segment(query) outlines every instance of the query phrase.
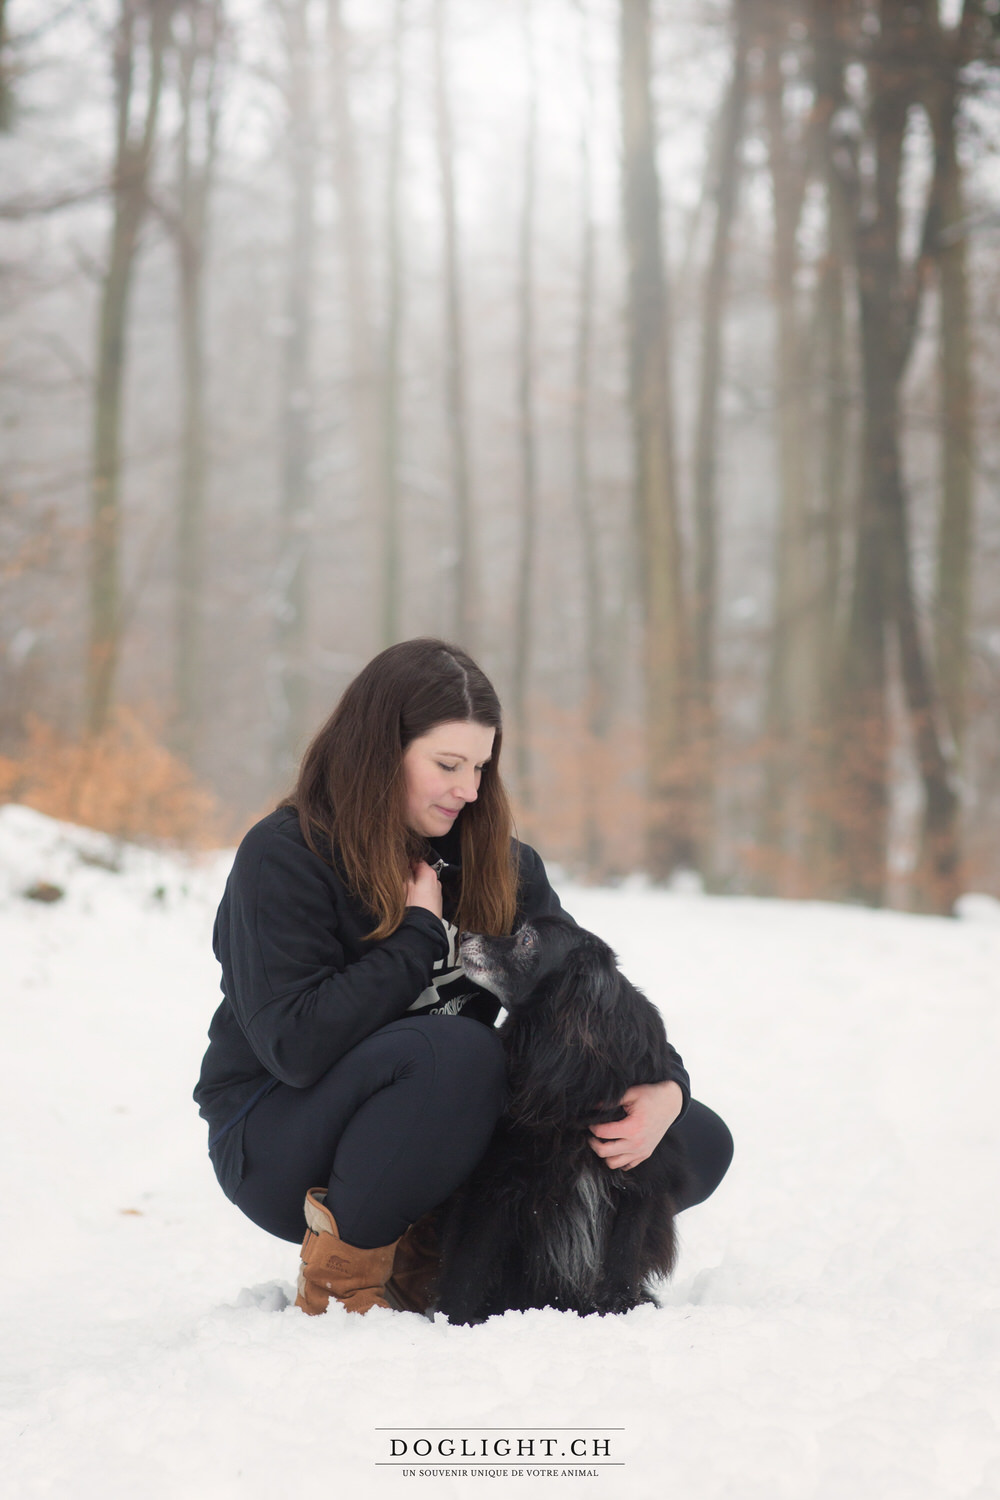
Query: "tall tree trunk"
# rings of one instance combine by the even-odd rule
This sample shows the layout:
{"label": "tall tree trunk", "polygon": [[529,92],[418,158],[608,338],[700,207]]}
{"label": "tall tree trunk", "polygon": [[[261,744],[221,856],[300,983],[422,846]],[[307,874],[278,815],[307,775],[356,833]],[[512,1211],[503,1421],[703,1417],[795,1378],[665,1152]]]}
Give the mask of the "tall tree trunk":
{"label": "tall tree trunk", "polygon": [[[180,47],[181,128],[179,141],[177,227],[182,385],[181,454],[177,504],[175,626],[175,743],[189,763],[196,764],[204,706],[204,635],[206,439],[204,325],[204,298],[207,208],[214,171],[218,117],[216,66],[223,24],[222,0],[204,0],[188,10],[189,31]],[[199,153],[191,139],[196,130],[203,142]]]}
{"label": "tall tree trunk", "polygon": [[383,505],[381,518],[381,632],[383,648],[399,639],[402,618],[401,517],[399,470],[400,462],[400,409],[403,260],[401,205],[401,172],[404,97],[403,56],[405,32],[405,0],[396,0],[393,31],[393,97],[386,192],[387,287],[381,380],[381,490]]}
{"label": "tall tree trunk", "polygon": [[[926,20],[905,0],[882,0],[880,36],[869,67],[871,139],[874,162],[874,212],[859,221],[857,237],[865,414],[865,484],[848,667],[854,682],[862,673],[870,691],[851,706],[858,719],[854,743],[865,754],[858,803],[850,808],[849,863],[853,892],[864,900],[882,900],[885,886],[886,782],[884,633],[887,618],[898,632],[901,671],[925,799],[921,854],[914,881],[916,901],[930,910],[950,912],[955,898],[958,867],[957,801],[938,727],[938,702],[922,642],[911,573],[907,504],[900,454],[899,386],[913,340],[929,244],[933,243],[934,187],[920,257],[906,288],[899,251],[901,164],[907,116],[919,79],[920,43],[926,43]],[[871,750],[864,750],[866,722],[877,714],[877,733],[872,735]],[[865,654],[876,655],[882,679],[876,680]],[[874,571],[878,569],[879,599],[875,601]],[[874,704],[874,691],[881,686],[881,704]]]}
{"label": "tall tree trunk", "polygon": [[892,541],[892,598],[899,638],[902,676],[913,729],[919,769],[923,781],[925,801],[918,861],[911,886],[914,907],[944,915],[951,914],[959,892],[958,799],[952,784],[951,769],[938,732],[938,703],[920,636],[919,619],[912,585],[906,499],[901,486],[886,490]]}
{"label": "tall tree trunk", "polygon": [[621,101],[623,128],[624,223],[628,268],[627,336],[633,440],[636,532],[643,613],[647,796],[647,863],[650,876],[661,880],[694,861],[689,770],[683,763],[683,727],[687,682],[686,634],[673,436],[673,413],[670,371],[670,325],[661,231],[661,199],[651,85],[650,0],[621,0]]}
{"label": "tall tree trunk", "polygon": [[531,752],[527,721],[527,696],[533,626],[533,587],[537,541],[537,466],[534,406],[535,319],[534,306],[534,271],[537,150],[537,79],[533,31],[532,0],[520,0],[526,84],[526,110],[523,155],[522,201],[519,226],[518,323],[518,410],[521,518],[517,579],[512,704],[518,729],[516,762],[517,790],[522,806],[530,810],[533,800]]}
{"label": "tall tree trunk", "polygon": [[764,109],[773,193],[774,242],[773,281],[777,320],[776,359],[778,486],[779,508],[775,554],[773,624],[765,702],[765,771],[759,837],[764,852],[780,864],[780,855],[789,854],[800,830],[800,777],[804,758],[805,728],[814,706],[810,701],[815,634],[814,598],[807,504],[805,373],[796,294],[798,255],[796,242],[805,182],[804,167],[793,154],[784,104],[783,56],[788,20],[786,6],[771,4],[767,7],[763,81]]}
{"label": "tall tree trunk", "polygon": [[[147,211],[147,185],[153,154],[162,85],[164,56],[169,37],[172,0],[122,0],[114,43],[114,68],[116,107],[116,143],[112,185],[112,221],[109,254],[101,292],[94,404],[94,426],[91,504],[90,621],[86,695],[86,722],[89,733],[100,733],[107,723],[113,700],[122,630],[119,568],[122,404],[128,312],[140,231]],[[134,123],[136,66],[143,50],[146,55],[146,97],[141,122]]]}
{"label": "tall tree trunk", "polygon": [[815,102],[814,123],[826,209],[826,243],[818,293],[817,320],[821,415],[819,560],[817,615],[817,693],[816,732],[808,764],[810,831],[809,857],[816,889],[826,892],[836,889],[839,834],[830,795],[845,751],[840,734],[840,693],[843,662],[842,577],[849,526],[847,499],[849,477],[853,464],[848,339],[847,273],[851,260],[851,202],[837,162],[837,153],[850,149],[836,125],[845,104],[844,74],[850,22],[850,0],[812,0],[810,22],[813,38]]}
{"label": "tall tree trunk", "polygon": [[454,172],[454,143],[446,59],[446,0],[435,0],[434,17],[435,97],[437,149],[440,175],[445,257],[445,314],[446,406],[454,500],[454,530],[452,635],[469,650],[474,650],[477,598],[472,497],[469,454],[467,403],[468,378],[464,344],[461,278]]}
{"label": "tall tree trunk", "polygon": [[[935,633],[937,670],[951,733],[959,751],[965,738],[970,608],[970,574],[973,509],[974,442],[969,320],[969,300],[965,232],[960,229],[946,240],[940,262],[941,325],[940,370],[943,417],[942,452],[942,507],[939,530]],[[959,225],[962,217],[961,169],[954,146],[954,118],[942,125],[940,149],[945,158],[942,175],[944,236],[950,227]]]}
{"label": "tall tree trunk", "polygon": [[898,394],[903,315],[899,245],[899,191],[903,141],[913,82],[899,59],[893,64],[893,49],[900,46],[899,0],[882,0],[882,39],[869,64],[870,132],[874,172],[871,207],[862,219],[860,198],[855,205],[863,400],[863,468],[852,600],[845,659],[844,746],[838,802],[842,831],[846,895],[875,906],[885,900],[888,816],[887,624],[891,609],[890,592],[893,580],[891,495],[901,490]]}
{"label": "tall tree trunk", "polygon": [[[927,0],[917,12],[904,0],[882,0],[892,24],[881,31],[887,70],[898,67],[905,45],[921,48],[924,72],[931,78],[931,115],[935,138],[935,167],[921,253],[912,282],[906,339],[900,340],[897,361],[899,378],[912,345],[928,263],[936,253],[941,261],[942,317],[948,325],[943,346],[942,389],[947,427],[954,416],[961,447],[945,450],[945,488],[940,545],[939,584],[945,591],[955,633],[944,648],[965,655],[968,605],[968,556],[971,539],[971,393],[968,375],[968,294],[961,254],[952,261],[948,252],[960,241],[961,188],[954,134],[960,68],[974,55],[977,39],[989,46],[990,19],[980,0],[965,0],[959,24],[947,37],[941,31],[938,4]],[[897,484],[886,488],[890,522],[896,542],[892,599],[899,639],[902,672],[924,794],[924,810],[919,854],[913,880],[912,899],[917,908],[950,915],[960,889],[959,799],[955,789],[952,751],[941,725],[944,716],[942,690],[936,686],[922,640],[910,569],[906,495],[897,469]],[[964,683],[964,663],[953,659],[960,692]],[[962,706],[952,702],[957,724],[962,722]]]}
{"label": "tall tree trunk", "polygon": [[11,130],[13,110],[11,79],[11,67],[8,49],[8,34],[6,20],[6,0],[0,0],[0,133]]}
{"label": "tall tree trunk", "polygon": [[715,780],[717,769],[717,731],[715,693],[715,636],[717,624],[717,462],[723,326],[727,298],[733,230],[742,164],[741,149],[747,92],[748,0],[734,0],[733,64],[720,122],[715,189],[715,221],[710,257],[703,288],[701,334],[701,360],[693,462],[694,500],[695,580],[693,607],[693,698],[697,706],[698,785],[697,792],[697,830],[700,869],[709,876],[713,866]]}
{"label": "tall tree trunk", "polygon": [[935,144],[936,247],[940,290],[939,368],[942,412],[942,502],[939,522],[934,630],[936,672],[949,729],[959,758],[965,737],[970,609],[970,587],[974,476],[974,420],[971,366],[969,295],[962,173],[956,142],[960,69],[965,59],[963,44],[973,8],[966,2],[964,24],[950,34],[938,26],[936,14],[931,21],[931,43],[938,66],[930,92],[929,111]]}
{"label": "tall tree trunk", "polygon": [[[886,465],[882,498],[891,544],[891,602],[899,641],[901,670],[924,794],[924,807],[919,854],[912,884],[912,904],[929,911],[950,915],[959,891],[959,801],[953,784],[951,759],[940,729],[941,702],[921,636],[919,616],[912,582],[906,493],[897,446],[891,471]],[[882,40],[885,79],[897,80],[901,71],[900,59],[921,50],[940,68],[937,6],[929,4],[922,17],[902,0],[883,0]],[[933,250],[942,197],[941,158],[937,157],[920,255],[913,273],[903,319],[892,348],[895,359],[896,395],[913,342],[928,262]],[[945,48],[946,60],[949,54],[953,75],[958,63],[955,48]],[[897,288],[899,283],[898,240],[894,245]],[[899,184],[899,161],[895,163],[897,193]]]}
{"label": "tall tree trunk", "polygon": [[589,428],[591,416],[593,339],[593,308],[596,280],[596,231],[593,206],[592,119],[594,107],[594,86],[589,17],[586,0],[577,0],[581,79],[583,91],[579,143],[580,203],[579,238],[580,252],[574,361],[574,397],[571,439],[571,491],[581,549],[584,600],[584,694],[587,736],[582,756],[583,862],[590,878],[599,878],[604,862],[600,793],[602,783],[601,748],[608,730],[609,697],[606,659],[601,647],[605,636],[604,606],[598,538],[590,471]]}
{"label": "tall tree trunk", "polygon": [[[347,322],[349,367],[348,396],[358,472],[361,508],[367,519],[368,576],[378,577],[382,570],[384,498],[382,491],[384,469],[381,451],[381,378],[374,324],[364,203],[359,182],[357,132],[351,108],[350,41],[343,21],[341,0],[327,0],[326,19],[327,90],[333,128],[332,179],[338,210],[337,227],[338,245],[343,265],[343,295]],[[373,637],[380,638],[384,631],[381,591],[372,590],[374,606],[370,623]]]}
{"label": "tall tree trunk", "polygon": [[313,400],[311,370],[312,325],[314,314],[315,188],[315,125],[312,73],[312,42],[309,25],[309,0],[292,0],[282,7],[287,60],[286,83],[292,197],[287,266],[284,356],[281,385],[281,427],[280,528],[276,596],[276,669],[273,709],[276,776],[286,779],[295,770],[308,720],[307,581],[312,505],[310,473]]}

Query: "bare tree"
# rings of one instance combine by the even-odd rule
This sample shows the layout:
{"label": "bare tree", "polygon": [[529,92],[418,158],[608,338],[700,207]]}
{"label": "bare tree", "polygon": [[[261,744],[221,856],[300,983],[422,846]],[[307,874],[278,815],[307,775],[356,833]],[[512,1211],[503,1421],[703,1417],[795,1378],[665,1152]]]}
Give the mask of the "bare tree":
{"label": "bare tree", "polygon": [[437,147],[444,232],[445,350],[445,403],[451,458],[451,476],[454,498],[455,547],[452,565],[452,632],[455,639],[474,650],[477,590],[467,405],[468,371],[465,349],[461,265],[455,186],[455,148],[447,64],[447,0],[435,0],[434,15],[435,110]]}
{"label": "bare tree", "polygon": [[517,304],[518,338],[517,398],[520,475],[520,525],[514,630],[512,704],[514,719],[519,726],[516,748],[516,785],[522,805],[530,810],[533,799],[530,744],[526,729],[530,650],[534,626],[533,592],[537,538],[537,444],[534,407],[535,345],[535,302],[534,279],[538,112],[538,85],[533,31],[532,0],[520,0],[526,97],[522,171],[522,196],[519,222]]}
{"label": "bare tree", "polygon": [[747,97],[747,58],[749,49],[751,0],[733,0],[733,64],[723,103],[714,173],[715,221],[702,298],[700,370],[693,461],[694,537],[695,544],[693,618],[693,698],[697,705],[698,774],[697,791],[697,831],[702,871],[709,872],[712,866],[714,788],[717,751],[715,688],[715,644],[718,570],[717,471],[723,332],[738,193],[742,166],[742,145]]}
{"label": "bare tree", "polygon": [[604,860],[599,803],[599,771],[597,750],[608,732],[610,700],[606,639],[607,626],[601,576],[599,539],[591,479],[589,431],[592,413],[594,310],[596,283],[596,227],[594,217],[593,146],[595,95],[590,14],[585,0],[577,0],[582,98],[579,145],[580,208],[579,235],[580,251],[574,362],[574,398],[572,428],[572,499],[579,533],[583,578],[585,706],[589,743],[583,747],[583,854],[585,866],[592,878],[600,873]]}
{"label": "bare tree", "polygon": [[[94,428],[91,503],[90,625],[85,718],[89,732],[97,734],[106,726],[112,703],[121,641],[122,618],[119,569],[122,405],[128,313],[141,227],[148,210],[148,189],[162,89],[164,58],[169,39],[174,0],[122,0],[114,36],[113,66],[115,86],[115,153],[111,184],[112,220],[108,257],[102,280],[94,397]],[[145,97],[140,99],[136,81],[141,66],[145,72]]]}
{"label": "bare tree", "polygon": [[785,102],[784,69],[789,27],[796,18],[794,9],[771,0],[761,8],[763,40],[763,114],[768,148],[773,202],[773,290],[776,312],[775,368],[778,471],[778,520],[776,536],[774,606],[764,715],[765,773],[761,812],[761,844],[772,856],[791,852],[790,845],[801,822],[801,772],[807,724],[814,713],[816,639],[814,609],[815,596],[808,502],[810,487],[807,458],[809,416],[806,400],[805,361],[797,286],[798,256],[797,239],[807,177],[806,143],[800,122],[792,118]]}
{"label": "bare tree", "polygon": [[648,813],[647,860],[652,878],[666,879],[676,868],[692,864],[694,852],[690,822],[689,771],[684,762],[683,722],[687,682],[687,640],[673,434],[673,410],[670,368],[670,323],[661,229],[662,209],[651,84],[650,0],[620,0],[621,98],[623,129],[624,228],[628,263],[628,305],[627,320],[635,495],[635,523],[642,595]]}
{"label": "bare tree", "polygon": [[313,518],[310,471],[313,414],[312,365],[315,242],[316,122],[312,69],[313,55],[309,0],[278,0],[285,57],[284,83],[291,187],[291,218],[286,265],[283,367],[281,377],[281,452],[279,534],[275,587],[275,662],[271,686],[275,777],[288,777],[297,762],[308,714],[307,623],[309,541]]}
{"label": "bare tree", "polygon": [[182,376],[182,411],[177,509],[174,679],[177,747],[190,763],[197,761],[204,711],[204,637],[206,528],[205,503],[208,422],[205,406],[205,266],[207,243],[207,215],[215,168],[219,113],[218,61],[224,26],[223,0],[193,0],[185,9],[185,30],[178,40],[181,118],[178,146],[176,211],[170,221],[176,232],[180,298],[179,321]]}
{"label": "bare tree", "polygon": [[11,127],[12,115],[12,91],[10,53],[7,27],[6,0],[0,0],[0,132],[8,131]]}
{"label": "bare tree", "polygon": [[819,378],[819,504],[816,626],[816,726],[807,761],[808,858],[817,890],[836,888],[840,841],[839,816],[829,794],[837,779],[842,758],[851,750],[840,734],[844,603],[847,546],[853,518],[848,498],[857,460],[855,431],[851,413],[855,355],[849,307],[853,208],[842,170],[845,158],[853,179],[855,141],[844,81],[852,23],[851,0],[812,0],[809,18],[812,40],[814,83],[813,127],[826,216],[824,252],[819,275],[815,316],[816,365]]}
{"label": "bare tree", "polygon": [[888,806],[887,641],[890,627],[898,639],[901,674],[924,792],[924,818],[915,893],[918,903],[938,912],[951,911],[958,888],[958,805],[946,741],[942,738],[940,701],[922,639],[912,575],[909,510],[902,463],[900,427],[900,384],[914,341],[922,292],[928,278],[936,217],[933,185],[918,259],[913,267],[904,267],[900,249],[901,171],[908,114],[918,95],[926,37],[925,16],[902,0],[881,0],[878,37],[868,60],[868,130],[872,163],[871,183],[857,183],[854,194],[864,405],[863,476],[851,614],[846,653],[842,743],[852,748],[842,759],[840,786],[848,891],[857,898],[878,904],[884,899],[886,874],[886,822]]}
{"label": "bare tree", "polygon": [[380,436],[382,515],[380,586],[382,645],[387,646],[399,638],[402,613],[402,582],[400,532],[402,522],[399,479],[401,416],[401,346],[404,286],[403,277],[402,200],[401,168],[403,140],[404,88],[403,58],[406,26],[405,0],[395,0],[392,42],[392,108],[386,193],[386,304],[381,379],[381,427]]}
{"label": "bare tree", "polygon": [[[370,264],[372,249],[360,184],[358,131],[352,109],[353,83],[350,64],[351,40],[343,19],[341,0],[327,0],[326,15],[327,90],[333,137],[331,156],[332,178],[337,207],[337,244],[343,263],[343,298],[347,324],[349,373],[347,393],[358,472],[361,506],[367,518],[366,539],[370,549],[369,564],[373,577],[381,566],[384,468],[381,450],[382,380],[372,303]],[[372,634],[384,631],[380,591],[373,589]]]}
{"label": "bare tree", "polygon": [[939,523],[934,629],[936,670],[949,727],[959,757],[965,737],[969,667],[970,589],[974,480],[974,402],[971,366],[970,303],[964,177],[958,146],[962,70],[979,49],[982,6],[974,0],[965,0],[959,25],[949,31],[941,25],[936,7],[927,7],[928,80],[925,99],[935,142],[933,196],[935,245],[940,293],[939,370],[942,412],[942,500]]}

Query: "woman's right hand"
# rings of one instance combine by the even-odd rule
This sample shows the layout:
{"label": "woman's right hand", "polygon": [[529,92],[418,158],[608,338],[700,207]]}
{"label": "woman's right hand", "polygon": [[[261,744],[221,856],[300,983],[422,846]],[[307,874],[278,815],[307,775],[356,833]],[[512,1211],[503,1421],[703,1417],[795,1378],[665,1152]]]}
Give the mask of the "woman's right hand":
{"label": "woman's right hand", "polygon": [[443,918],[442,891],[440,881],[437,874],[431,866],[424,861],[420,861],[413,867],[413,873],[407,884],[406,897],[406,905],[422,907],[430,911],[439,918]]}

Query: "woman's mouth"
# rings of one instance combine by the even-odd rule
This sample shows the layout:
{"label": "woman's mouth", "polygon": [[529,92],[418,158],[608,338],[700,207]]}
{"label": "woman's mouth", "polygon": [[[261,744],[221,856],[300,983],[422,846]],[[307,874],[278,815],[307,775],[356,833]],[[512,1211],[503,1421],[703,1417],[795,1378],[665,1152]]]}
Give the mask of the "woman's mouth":
{"label": "woman's mouth", "polygon": [[435,804],[434,807],[438,811],[449,818],[453,819],[458,816],[459,812],[461,811],[461,807],[453,809],[448,808]]}

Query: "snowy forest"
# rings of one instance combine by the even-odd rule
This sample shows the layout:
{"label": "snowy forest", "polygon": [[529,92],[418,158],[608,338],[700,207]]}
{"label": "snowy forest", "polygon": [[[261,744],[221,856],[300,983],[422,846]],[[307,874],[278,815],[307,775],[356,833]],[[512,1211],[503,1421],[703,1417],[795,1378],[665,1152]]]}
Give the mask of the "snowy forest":
{"label": "snowy forest", "polygon": [[[1000,925],[1000,0],[0,0],[0,1003],[8,1060],[0,1121],[0,1494],[79,1500],[274,1500],[275,1494],[409,1494],[535,1496],[556,1476],[606,1500],[994,1500],[1000,1493],[1000,1206],[997,1202]],[[221,1192],[191,1095],[220,993],[212,929],[241,834],[289,792],[301,752],[357,671],[385,645],[421,634],[455,640],[483,664],[505,706],[503,768],[521,836],[537,848],[565,910],[603,941],[662,1015],[700,1103],[720,1113],[736,1144],[724,1182],[678,1217],[679,1261],[655,1300],[606,1317],[535,1305],[467,1327],[380,1306],[307,1318],[296,1306],[299,1250]],[[344,1003],[313,978],[269,997],[289,1015]],[[259,1089],[225,1129],[247,1163],[267,1101]],[[581,1434],[606,1445],[600,1468],[577,1468]],[[406,1471],[402,1451],[441,1455]]]}
{"label": "snowy forest", "polygon": [[519,831],[580,880],[612,882],[634,871],[723,893],[829,898],[948,914],[962,891],[1000,892],[1000,4],[994,0],[181,0],[0,0],[0,797],[120,835],[209,844],[231,840],[287,790],[304,743],[361,665],[384,644],[416,634],[444,635],[474,652],[501,692]]}

